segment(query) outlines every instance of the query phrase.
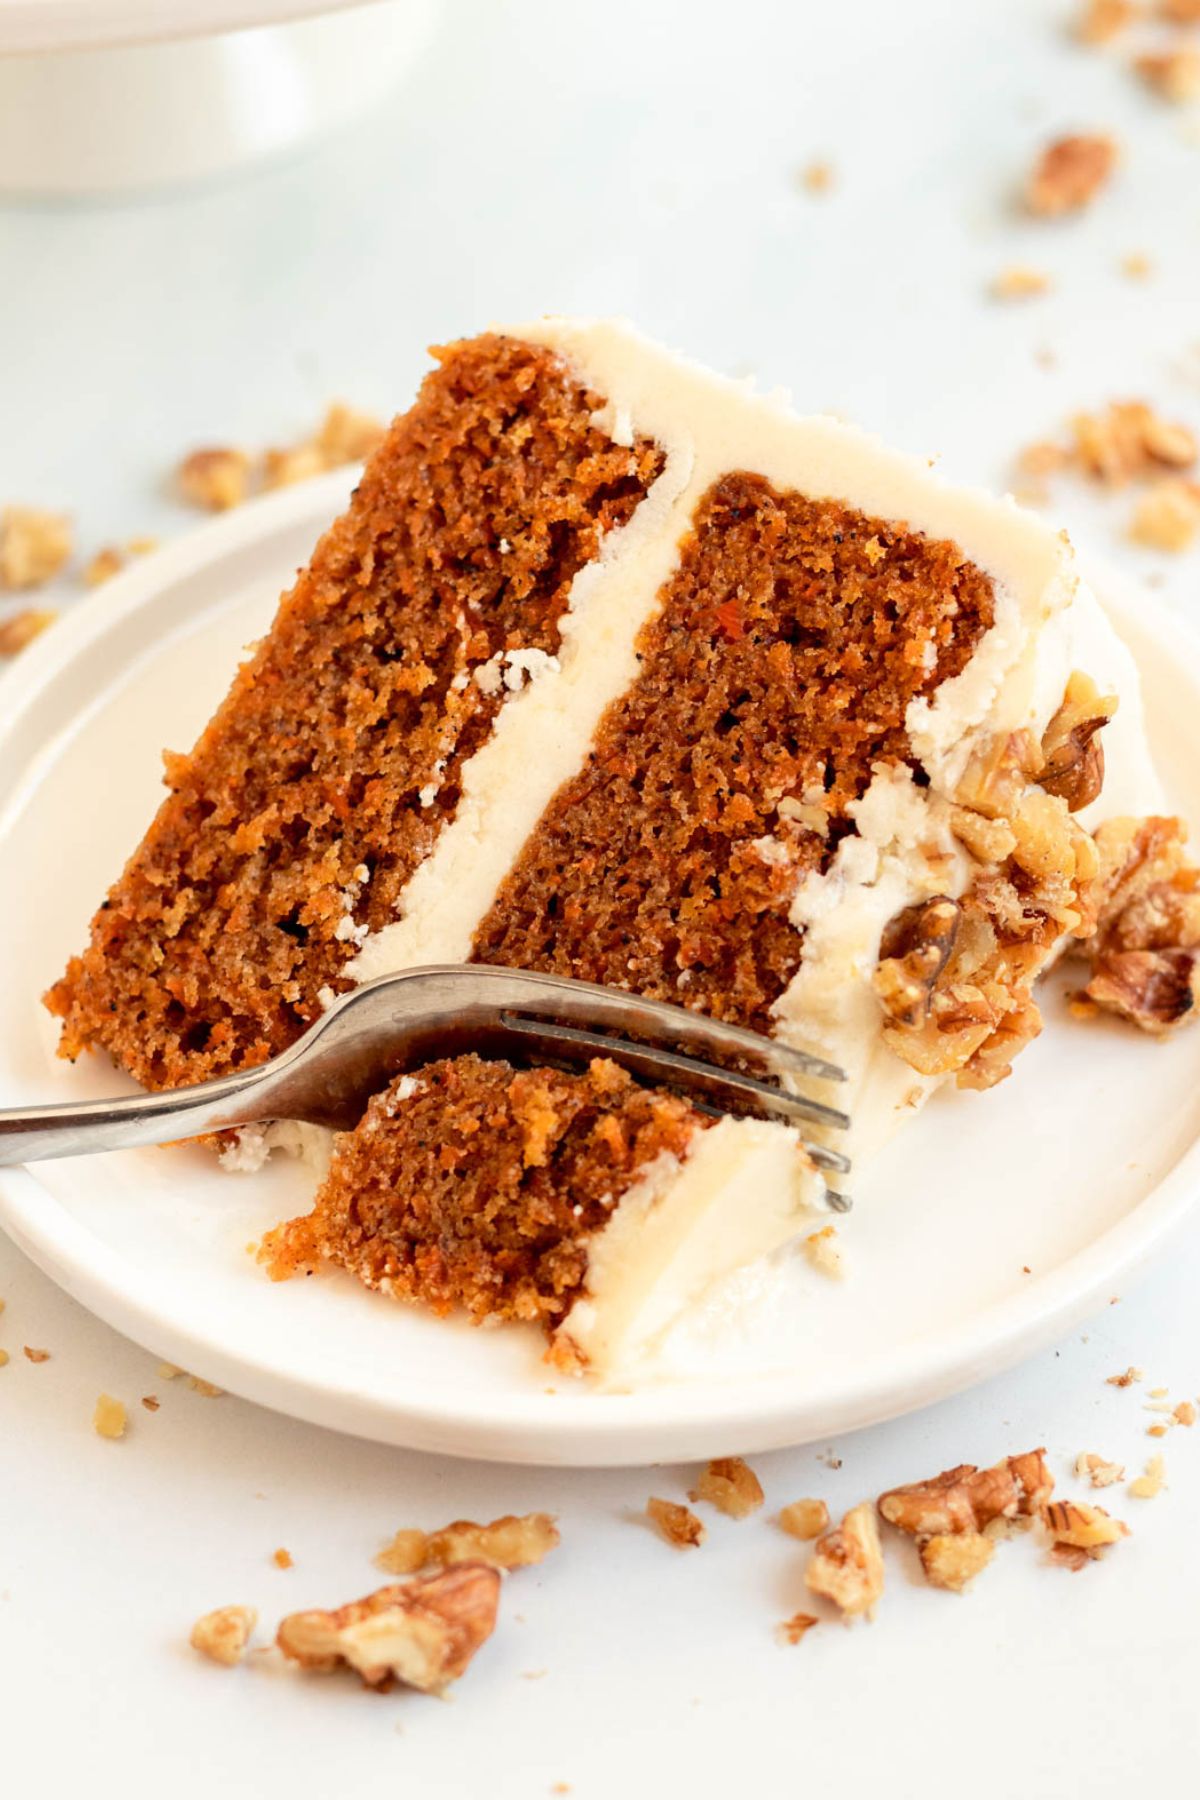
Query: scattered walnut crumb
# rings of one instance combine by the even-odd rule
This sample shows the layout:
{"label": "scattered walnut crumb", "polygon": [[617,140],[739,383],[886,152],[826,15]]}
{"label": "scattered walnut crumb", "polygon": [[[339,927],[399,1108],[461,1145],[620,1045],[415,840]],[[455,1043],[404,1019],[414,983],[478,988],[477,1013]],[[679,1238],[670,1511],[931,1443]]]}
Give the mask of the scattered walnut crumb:
{"label": "scattered walnut crumb", "polygon": [[157,1366],[156,1372],[160,1379],[169,1381],[177,1378],[184,1372],[180,1367],[162,1360]]}
{"label": "scattered walnut crumb", "polygon": [[884,1564],[874,1506],[864,1501],[846,1513],[840,1525],[817,1540],[805,1574],[806,1584],[811,1591],[832,1600],[847,1618],[872,1614],[884,1588]]}
{"label": "scattered walnut crumb", "polygon": [[1080,1453],[1075,1462],[1075,1474],[1080,1479],[1087,1479],[1093,1489],[1100,1489],[1114,1484],[1124,1479],[1125,1471],[1123,1465],[1105,1459],[1095,1453]]}
{"label": "scattered walnut crumb", "polygon": [[1157,1496],[1165,1485],[1165,1465],[1162,1455],[1155,1455],[1148,1460],[1144,1474],[1134,1479],[1129,1485],[1128,1491],[1131,1496],[1149,1499]]}
{"label": "scattered walnut crumb", "polygon": [[25,1345],[23,1349],[23,1354],[29,1362],[37,1364],[44,1363],[50,1359],[50,1351]]}
{"label": "scattered walnut crumb", "polygon": [[233,1666],[241,1661],[257,1621],[257,1611],[253,1607],[235,1605],[219,1608],[202,1616],[193,1626],[190,1636],[190,1645],[209,1659],[225,1666]]}
{"label": "scattered walnut crumb", "polygon": [[280,1547],[273,1551],[271,1559],[275,1566],[282,1570],[287,1570],[294,1567],[294,1560],[290,1552],[285,1548]]}
{"label": "scattered walnut crumb", "polygon": [[107,1439],[120,1439],[124,1435],[127,1424],[126,1408],[122,1402],[103,1392],[98,1398],[93,1412],[93,1426],[97,1434]]}
{"label": "scattered walnut crumb", "polygon": [[1125,1388],[1145,1378],[1143,1370],[1131,1365],[1123,1373],[1106,1378],[1106,1384],[1121,1388]]}
{"label": "scattered walnut crumb", "polygon": [[241,450],[226,447],[199,448],[184,458],[177,470],[177,483],[183,498],[192,504],[211,511],[223,511],[238,506],[248,497],[250,476],[250,458]]}
{"label": "scattered walnut crumb", "polygon": [[806,1634],[820,1622],[817,1616],[802,1611],[796,1613],[790,1618],[782,1622],[778,1628],[779,1635],[787,1644],[798,1644]]}
{"label": "scattered walnut crumb", "polygon": [[1150,1399],[1155,1400],[1162,1400],[1168,1395],[1169,1391],[1168,1386],[1157,1386],[1147,1390]]}
{"label": "scattered walnut crumb", "polygon": [[844,1273],[843,1257],[837,1239],[837,1229],[832,1225],[827,1225],[820,1230],[805,1237],[803,1241],[803,1251],[811,1264],[819,1273],[834,1279],[841,1278]]}
{"label": "scattered walnut crumb", "polygon": [[967,1585],[991,1560],[995,1547],[994,1538],[979,1532],[967,1531],[937,1534],[921,1542],[919,1549],[922,1565],[927,1578],[932,1585],[960,1594]]}
{"label": "scattered walnut crumb", "polygon": [[284,449],[269,449],[264,453],[262,466],[264,487],[269,490],[292,485],[324,472],[327,466],[319,448],[313,441]]}
{"label": "scattered walnut crumb", "polygon": [[778,1516],[778,1524],[786,1533],[803,1541],[809,1541],[821,1535],[829,1525],[830,1516],[827,1505],[822,1499],[806,1498],[783,1507]]}
{"label": "scattered walnut crumb", "polygon": [[1084,0],[1084,5],[1075,25],[1075,35],[1082,43],[1094,46],[1110,42],[1125,30],[1135,17],[1136,9],[1131,0]]}
{"label": "scattered walnut crumb", "polygon": [[10,1359],[7,1350],[0,1348],[0,1368],[1,1368],[7,1365]]}
{"label": "scattered walnut crumb", "polygon": [[94,555],[84,569],[83,578],[86,585],[90,587],[101,585],[124,568],[129,558],[146,554],[158,547],[158,539],[151,537],[142,537],[129,540],[123,548],[111,545],[103,547]]}
{"label": "scattered walnut crumb", "polygon": [[426,1565],[426,1533],[418,1529],[402,1529],[397,1531],[387,1545],[372,1559],[383,1572],[395,1575],[413,1574]]}
{"label": "scattered walnut crumb", "polygon": [[811,195],[824,195],[834,187],[835,175],[832,165],[826,160],[817,159],[807,164],[798,171],[797,177],[798,185]]}
{"label": "scattered walnut crumb", "polygon": [[[1122,1521],[1112,1518],[1101,1506],[1069,1500],[1048,1502],[1041,1510],[1041,1518],[1053,1541],[1053,1550],[1065,1548],[1086,1553],[1090,1557],[1097,1557],[1102,1551],[1129,1534],[1128,1528]],[[1073,1558],[1062,1558],[1070,1562],[1074,1564]]]}
{"label": "scattered walnut crumb", "polygon": [[1102,134],[1073,134],[1055,140],[1044,149],[1028,178],[1025,189],[1025,199],[1028,210],[1038,216],[1053,217],[1080,210],[1090,203],[1111,178],[1117,162],[1117,145],[1110,136]]}
{"label": "scattered walnut crumb", "polygon": [[1183,1400],[1174,1409],[1173,1416],[1178,1424],[1189,1428],[1195,1424],[1197,1416],[1197,1409],[1191,1401]]}
{"label": "scattered walnut crumb", "polygon": [[422,1691],[438,1693],[461,1675],[495,1627],[501,1577],[495,1568],[479,1563],[464,1563],[432,1575],[386,1586],[359,1600],[330,1611],[314,1609],[289,1615],[279,1625],[276,1642],[284,1654],[312,1671],[330,1672],[342,1664],[356,1669],[366,1685],[384,1690],[396,1680]]}
{"label": "scattered walnut crumb", "polygon": [[1134,541],[1151,548],[1171,553],[1180,553],[1189,548],[1200,529],[1200,483],[1179,479],[1167,479],[1156,484],[1139,501],[1131,521],[1129,535]]}
{"label": "scattered walnut crumb", "polygon": [[1168,1434],[1168,1426],[1162,1423],[1158,1423],[1147,1427],[1147,1435],[1157,1438],[1161,1438]]}
{"label": "scattered walnut crumb", "polygon": [[1192,467],[1198,454],[1195,434],[1186,426],[1165,419],[1144,401],[1116,401],[1099,414],[1079,413],[1072,421],[1075,457],[1085,473],[1107,485],[1118,486],[1133,478],[1149,477],[1164,468],[1180,470]]}
{"label": "scattered walnut crumb", "polygon": [[1147,280],[1153,272],[1152,260],[1143,252],[1130,252],[1123,256],[1120,263],[1121,273],[1131,280]]}
{"label": "scattered walnut crumb", "polygon": [[878,1502],[879,1513],[887,1522],[920,1540],[939,1535],[978,1532],[1033,1519],[1053,1491],[1053,1479],[1046,1466],[1044,1448],[1012,1457],[982,1471],[974,1465],[960,1465],[926,1481],[906,1485],[883,1493]]}
{"label": "scattered walnut crumb", "polygon": [[0,588],[16,591],[36,588],[51,579],[69,560],[73,547],[71,520],[66,515],[31,507],[15,505],[0,510]]}
{"label": "scattered walnut crumb", "polygon": [[687,1497],[695,1502],[707,1502],[734,1519],[743,1519],[762,1506],[764,1499],[763,1489],[757,1477],[742,1458],[717,1458],[709,1462]]}
{"label": "scattered walnut crumb", "polygon": [[201,1377],[191,1375],[188,1379],[188,1385],[194,1391],[204,1397],[224,1397],[225,1390]]}
{"label": "scattered walnut crumb", "polygon": [[1045,272],[1026,265],[1015,264],[1002,269],[990,282],[990,292],[993,298],[1004,300],[1029,299],[1043,294],[1050,290],[1051,283]]}
{"label": "scattered walnut crumb", "polygon": [[1135,60],[1134,67],[1145,83],[1165,100],[1178,104],[1190,102],[1200,96],[1200,51],[1189,45],[1181,45],[1162,52],[1142,55]]}
{"label": "scattered walnut crumb", "polygon": [[1062,470],[1069,465],[1071,459],[1070,452],[1057,443],[1046,441],[1039,441],[1025,447],[1018,457],[1018,468],[1023,475],[1039,481]]}
{"label": "scattered walnut crumb", "polygon": [[156,1395],[152,1394],[141,1396],[141,1404],[146,1411],[155,1412],[160,1409],[160,1403]]}
{"label": "scattered walnut crumb", "polygon": [[704,1525],[696,1515],[683,1505],[656,1497],[651,1497],[646,1504],[646,1514],[667,1542],[678,1548],[697,1547],[703,1542],[706,1534]]}
{"label": "scattered walnut crumb", "polygon": [[445,1567],[469,1561],[478,1561],[505,1570],[537,1564],[561,1541],[553,1515],[539,1512],[520,1516],[506,1515],[485,1525],[469,1521],[456,1521],[427,1537],[425,1551],[427,1562]]}
{"label": "scattered walnut crumb", "polygon": [[56,621],[58,614],[52,610],[27,608],[9,616],[0,623],[0,657],[14,657],[27,647],[45,630]]}

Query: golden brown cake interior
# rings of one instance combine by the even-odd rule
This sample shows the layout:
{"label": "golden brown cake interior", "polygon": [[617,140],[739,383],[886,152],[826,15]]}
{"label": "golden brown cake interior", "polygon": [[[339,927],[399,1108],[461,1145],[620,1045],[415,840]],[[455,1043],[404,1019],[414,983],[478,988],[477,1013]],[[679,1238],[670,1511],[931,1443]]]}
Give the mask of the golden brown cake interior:
{"label": "golden brown cake interior", "polygon": [[585,391],[552,353],[514,340],[487,336],[443,350],[414,407],[395,423],[364,475],[348,512],[329,530],[191,755],[166,757],[169,798],[93,921],[91,941],[47,998],[64,1022],[62,1053],[102,1046],[147,1087],[173,1086],[254,1064],[285,1048],[319,1015],[321,990],[334,986],[363,933],[391,922],[398,894],[457,804],[461,767],[485,739],[504,694],[472,673],[506,647],[555,652],[572,577],[596,555],[604,533],[627,519],[661,467],[661,454],[644,439],[621,449],[589,422],[602,397]]}
{"label": "golden brown cake interior", "polygon": [[350,1269],[365,1283],[400,1297],[418,1298],[441,1314],[459,1305],[477,1319],[488,1315],[556,1325],[582,1289],[587,1265],[587,1239],[602,1227],[639,1172],[661,1152],[682,1156],[694,1134],[714,1122],[678,1096],[644,1090],[613,1062],[597,1059],[585,1071],[515,1070],[508,1063],[465,1056],[428,1064],[413,1075],[401,1076],[372,1100],[360,1127],[340,1141],[312,1213],[270,1233],[260,1254],[277,1278],[327,1260]]}

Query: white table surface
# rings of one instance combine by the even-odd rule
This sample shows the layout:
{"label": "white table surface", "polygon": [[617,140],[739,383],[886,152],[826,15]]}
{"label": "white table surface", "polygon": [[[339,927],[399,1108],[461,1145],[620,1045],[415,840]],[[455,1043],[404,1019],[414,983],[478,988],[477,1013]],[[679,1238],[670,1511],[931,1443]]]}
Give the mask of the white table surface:
{"label": "white table surface", "polygon": [[[1137,1468],[1161,1446],[1171,1485],[1153,1502],[1108,1496],[1136,1533],[1104,1563],[1074,1575],[1047,1566],[1030,1540],[1004,1546],[970,1597],[934,1593],[899,1553],[877,1623],[778,1646],[772,1625],[803,1604],[803,1551],[765,1523],[716,1520],[700,1552],[674,1554],[637,1521],[648,1492],[681,1496],[687,1472],[548,1473],[436,1461],[357,1443],[157,1379],[154,1357],[102,1328],[1,1241],[0,1503],[0,1782],[13,1796],[477,1796],[525,1800],[566,1781],[581,1800],[669,1793],[1063,1797],[1194,1792],[1200,1647],[1200,1429],[1148,1439],[1143,1390],[1104,1385],[1131,1361],[1178,1398],[1200,1389],[1200,1214],[1167,1259],[1059,1348],[959,1400],[842,1441],[760,1459],[769,1506],[817,1492],[836,1510],[898,1481],[1044,1443],[1065,1486],[1075,1453],[1094,1449]],[[719,367],[790,386],[802,406],[836,408],[967,478],[1003,485],[1014,450],[1079,407],[1138,394],[1200,424],[1200,149],[1195,119],[1144,94],[1116,57],[1071,46],[1053,0],[876,0],[876,4],[458,3],[409,88],[346,136],[247,181],[122,205],[0,211],[0,498],[71,509],[86,547],[187,524],[163,487],[175,457],[196,441],[287,442],[336,394],[385,410],[408,400],[427,342],[542,311],[620,312]],[[230,1673],[202,1663],[185,1646],[191,1619],[220,1602],[256,1603],[268,1628],[290,1607],[341,1601],[374,1585],[370,1554],[395,1527],[534,1507],[560,1512],[564,1545],[546,1565],[510,1580],[498,1633],[449,1704],[288,1675],[268,1660]],[[1015,217],[1010,194],[1040,140],[1071,125],[1117,129],[1128,149],[1119,182],[1085,219],[1052,227]],[[1058,511],[1077,537],[1155,584],[1200,624],[1199,557],[1164,560],[1121,543],[1129,496],[1102,503],[1064,482]],[[1025,306],[989,302],[988,278],[1020,260],[1051,271],[1056,291]],[[102,1388],[131,1403],[131,1430],[121,1444],[93,1436],[90,1411]],[[835,164],[836,188],[818,200],[796,186],[795,170],[816,157]],[[1133,283],[1117,267],[1134,250],[1154,259],[1152,280]],[[19,1354],[25,1342],[53,1352],[40,1366]]]}

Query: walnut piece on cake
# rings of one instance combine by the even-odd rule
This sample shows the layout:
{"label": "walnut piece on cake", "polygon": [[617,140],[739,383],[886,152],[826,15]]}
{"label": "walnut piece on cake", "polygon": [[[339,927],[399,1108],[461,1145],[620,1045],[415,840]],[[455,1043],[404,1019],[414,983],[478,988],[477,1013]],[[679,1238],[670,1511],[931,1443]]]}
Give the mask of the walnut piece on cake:
{"label": "walnut piece on cake", "polygon": [[1025,189],[1025,203],[1031,212],[1041,217],[1055,217],[1079,210],[1090,203],[1111,178],[1117,163],[1117,145],[1110,136],[1103,134],[1072,134],[1053,141],[1042,152],[1028,178]]}
{"label": "walnut piece on cake", "polygon": [[0,511],[0,590],[20,591],[35,588],[50,580],[69,560],[73,547],[71,521],[66,515],[47,510],[23,506],[9,506]]}
{"label": "walnut piece on cake", "polygon": [[1179,818],[1154,816],[1142,819],[1122,817],[1103,822],[1095,834],[1100,863],[1096,881],[1099,904],[1096,931],[1079,947],[1091,966],[1090,980],[1074,1000],[1075,1011],[1084,1015],[1098,1009],[1114,1012],[1152,1033],[1163,1034],[1191,1017],[1200,988],[1200,870],[1185,857],[1186,827]]}
{"label": "walnut piece on cake", "polygon": [[847,1619],[872,1613],[884,1589],[884,1564],[875,1511],[870,1502],[863,1502],[848,1511],[840,1524],[817,1541],[805,1573],[806,1584],[811,1591],[833,1601]]}
{"label": "walnut piece on cake", "polygon": [[646,1504],[646,1514],[667,1542],[678,1548],[698,1547],[704,1540],[706,1533],[704,1525],[690,1509],[680,1504],[657,1497],[651,1497]]}
{"label": "walnut piece on cake", "polygon": [[1040,1449],[1007,1458],[985,1470],[971,1464],[959,1465],[926,1481],[909,1484],[885,1492],[878,1501],[879,1513],[888,1523],[920,1540],[966,1533],[980,1534],[1005,1522],[1031,1521],[1050,1498],[1054,1482],[1046,1466],[1044,1449]]}
{"label": "walnut piece on cake", "polygon": [[192,1628],[189,1641],[192,1647],[213,1661],[226,1666],[233,1666],[241,1661],[258,1618],[257,1610],[250,1606],[232,1605],[216,1609],[200,1617]]}
{"label": "walnut piece on cake", "polygon": [[462,1563],[440,1573],[386,1586],[361,1599],[329,1611],[316,1609],[289,1614],[279,1625],[276,1642],[283,1653],[309,1670],[328,1672],[343,1664],[358,1671],[365,1685],[384,1691],[396,1681],[425,1692],[438,1693],[460,1676],[495,1628],[501,1577],[496,1568],[480,1563]]}
{"label": "walnut piece on cake", "polygon": [[743,1519],[762,1506],[764,1499],[763,1489],[757,1477],[742,1458],[714,1458],[706,1467],[689,1493],[689,1499],[696,1502],[707,1502],[734,1519]]}

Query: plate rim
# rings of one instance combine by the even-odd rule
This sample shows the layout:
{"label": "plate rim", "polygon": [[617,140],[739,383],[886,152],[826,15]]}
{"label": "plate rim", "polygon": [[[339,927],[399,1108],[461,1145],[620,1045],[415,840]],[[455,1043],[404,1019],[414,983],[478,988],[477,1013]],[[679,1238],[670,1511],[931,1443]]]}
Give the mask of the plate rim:
{"label": "plate rim", "polygon": [[[533,1383],[525,1393],[473,1398],[465,1389],[450,1413],[443,1395],[423,1404],[419,1392],[387,1400],[337,1378],[315,1383],[260,1354],[253,1360],[174,1322],[150,1279],[48,1193],[27,1168],[0,1169],[0,1225],[42,1272],[113,1329],[253,1402],[319,1426],[419,1451],[546,1466],[635,1466],[726,1451],[763,1452],[854,1430],[918,1409],[999,1373],[1056,1340],[1111,1298],[1114,1289],[1162,1249],[1200,1196],[1200,1134],[1132,1211],[1044,1275],[946,1329],[855,1365],[848,1381],[828,1371],[816,1396],[799,1391],[795,1371],[647,1388],[630,1394],[587,1393],[588,1418],[556,1419],[557,1405]],[[243,550],[305,523],[323,531],[346,496],[348,472],[342,470],[260,499],[184,534],[83,599],[0,677],[0,746],[53,680],[96,640],[182,579],[192,580]],[[1133,591],[1132,578],[1089,557],[1084,564],[1120,626],[1165,648],[1200,691],[1200,636],[1152,595]]]}

